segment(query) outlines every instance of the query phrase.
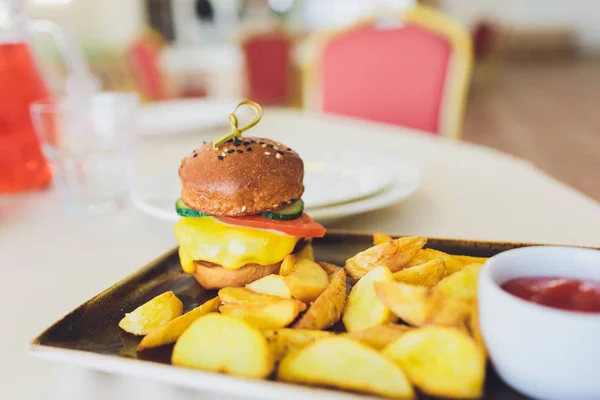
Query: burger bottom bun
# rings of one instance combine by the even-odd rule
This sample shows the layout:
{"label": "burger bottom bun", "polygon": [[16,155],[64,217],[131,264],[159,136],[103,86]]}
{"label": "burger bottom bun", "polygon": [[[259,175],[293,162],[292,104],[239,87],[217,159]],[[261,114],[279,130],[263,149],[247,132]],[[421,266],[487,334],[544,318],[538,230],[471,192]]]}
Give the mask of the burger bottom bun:
{"label": "burger bottom bun", "polygon": [[227,269],[213,263],[201,261],[195,261],[196,270],[194,276],[201,286],[206,289],[219,289],[225,287],[241,287],[265,276],[271,274],[278,273],[281,262],[265,266],[257,264],[248,264],[238,269],[233,270]]}

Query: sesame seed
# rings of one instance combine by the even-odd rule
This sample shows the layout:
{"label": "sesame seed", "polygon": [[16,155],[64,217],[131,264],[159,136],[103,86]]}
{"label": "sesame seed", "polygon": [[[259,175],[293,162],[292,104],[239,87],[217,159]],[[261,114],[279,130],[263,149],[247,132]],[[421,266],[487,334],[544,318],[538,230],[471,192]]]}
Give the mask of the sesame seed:
{"label": "sesame seed", "polygon": [[250,143],[254,144],[257,142],[253,139],[249,141],[251,142]]}
{"label": "sesame seed", "polygon": [[233,146],[237,146],[236,147],[241,145],[241,142],[239,140],[235,140],[233,144],[235,145]]}
{"label": "sesame seed", "polygon": [[219,155],[219,156],[216,157],[220,160],[223,160],[224,157]]}
{"label": "sesame seed", "polygon": [[230,139],[225,142],[228,143],[229,143],[233,141],[233,139]]}
{"label": "sesame seed", "polygon": [[272,144],[267,144],[267,147],[272,148],[275,146]]}
{"label": "sesame seed", "polygon": [[286,202],[281,202],[281,205],[284,206],[288,203]]}
{"label": "sesame seed", "polygon": [[259,144],[262,144],[260,145],[264,144],[264,141],[259,141]]}
{"label": "sesame seed", "polygon": [[193,158],[197,157],[197,155],[195,152],[193,155]]}
{"label": "sesame seed", "polygon": [[284,154],[283,151],[279,150],[278,149],[277,153],[283,155]]}
{"label": "sesame seed", "polygon": [[252,151],[252,148],[251,147],[247,147],[246,150],[247,151]]}
{"label": "sesame seed", "polygon": [[272,153],[269,152],[265,152],[264,154],[268,156]]}
{"label": "sesame seed", "polygon": [[276,208],[279,206],[276,204],[271,207]]}
{"label": "sesame seed", "polygon": [[277,153],[276,156],[277,160],[278,159],[282,158],[281,154]]}
{"label": "sesame seed", "polygon": [[231,153],[232,153],[236,150],[230,149],[226,152]]}
{"label": "sesame seed", "polygon": [[227,156],[227,154],[228,153],[224,152],[221,154],[223,157]]}
{"label": "sesame seed", "polygon": [[288,151],[292,151],[292,149],[288,147],[287,149]]}
{"label": "sesame seed", "polygon": [[219,147],[217,147],[212,149],[215,151],[218,151],[219,149]]}
{"label": "sesame seed", "polygon": [[279,150],[279,147],[278,146],[274,146],[273,147],[275,150]]}
{"label": "sesame seed", "polygon": [[244,141],[242,142],[244,146],[247,146],[251,143],[248,141]]}
{"label": "sesame seed", "polygon": [[243,206],[241,209],[242,212],[245,212],[247,208],[246,206]]}
{"label": "sesame seed", "polygon": [[238,148],[237,153],[243,153],[243,150],[239,149]]}
{"label": "sesame seed", "polygon": [[268,146],[266,144],[262,144],[261,146],[262,148],[266,148]]}

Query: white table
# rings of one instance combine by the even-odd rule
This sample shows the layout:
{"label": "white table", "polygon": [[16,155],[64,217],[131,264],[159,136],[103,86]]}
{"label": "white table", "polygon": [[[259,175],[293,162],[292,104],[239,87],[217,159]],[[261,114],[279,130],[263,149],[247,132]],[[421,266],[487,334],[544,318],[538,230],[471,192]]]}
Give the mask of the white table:
{"label": "white table", "polygon": [[[27,342],[65,313],[175,245],[171,224],[150,218],[130,208],[113,215],[69,217],[63,213],[53,191],[0,199],[0,299],[2,318],[0,333],[0,399],[34,398],[67,399],[141,398],[152,399],[216,399],[222,397],[194,393],[141,379],[94,373],[35,359],[25,354]],[[300,152],[308,146],[320,146],[335,153],[345,146],[396,155],[412,162],[423,170],[423,186],[419,193],[407,201],[391,208],[355,217],[338,223],[339,227],[369,231],[374,230],[431,236],[600,246],[600,205],[544,174],[525,162],[482,147],[448,141],[394,127],[334,117],[326,117],[280,110],[267,110],[263,121],[251,133],[277,138]],[[142,176],[169,165],[175,165],[201,141],[216,136],[217,131],[191,136],[143,139],[138,156],[138,170]]]}

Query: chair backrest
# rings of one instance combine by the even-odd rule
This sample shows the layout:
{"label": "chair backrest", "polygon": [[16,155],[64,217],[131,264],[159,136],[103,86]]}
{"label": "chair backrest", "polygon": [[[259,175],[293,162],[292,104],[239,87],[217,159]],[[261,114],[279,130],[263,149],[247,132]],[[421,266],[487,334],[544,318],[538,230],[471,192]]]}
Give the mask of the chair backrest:
{"label": "chair backrest", "polygon": [[315,71],[318,82],[319,107],[326,112],[345,115],[404,126],[435,134],[458,137],[460,131],[466,91],[468,85],[472,61],[469,32],[428,8],[418,6],[404,13],[401,19],[395,24],[379,24],[376,19],[370,19],[347,29],[328,35],[321,44],[321,55]]}
{"label": "chair backrest", "polygon": [[167,93],[159,66],[158,60],[160,52],[165,45],[159,34],[151,30],[147,30],[140,35],[132,44],[129,49],[128,58],[133,77],[140,92],[144,99],[154,101],[163,100],[167,98]]}
{"label": "chair backrest", "polygon": [[265,105],[286,105],[290,102],[292,95],[291,52],[292,48],[292,40],[286,33],[279,31],[273,31],[252,35],[244,39],[242,46],[245,61],[246,75],[246,97]]}

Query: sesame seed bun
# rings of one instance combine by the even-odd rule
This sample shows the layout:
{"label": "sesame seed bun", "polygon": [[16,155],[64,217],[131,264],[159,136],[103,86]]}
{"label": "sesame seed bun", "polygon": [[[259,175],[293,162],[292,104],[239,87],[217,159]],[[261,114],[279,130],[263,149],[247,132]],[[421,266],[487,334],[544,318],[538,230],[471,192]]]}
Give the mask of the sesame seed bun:
{"label": "sesame seed bun", "polygon": [[210,142],[205,144],[183,160],[179,170],[182,188],[182,201],[189,207],[201,212],[217,216],[239,216],[252,215],[262,212],[280,209],[301,197],[304,191],[303,181],[304,173],[304,165],[298,154],[283,144],[267,139],[245,137],[240,140],[230,141],[221,145],[215,150]]}

